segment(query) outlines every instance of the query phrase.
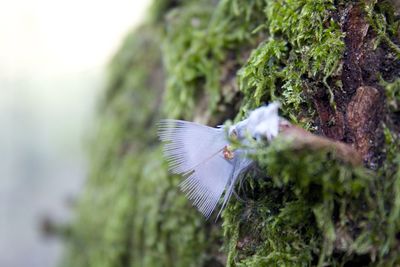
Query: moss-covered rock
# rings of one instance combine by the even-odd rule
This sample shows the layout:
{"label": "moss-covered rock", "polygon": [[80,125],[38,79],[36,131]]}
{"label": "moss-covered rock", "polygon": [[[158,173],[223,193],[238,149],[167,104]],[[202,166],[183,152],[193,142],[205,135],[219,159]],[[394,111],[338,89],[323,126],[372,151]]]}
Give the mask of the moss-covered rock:
{"label": "moss-covered rock", "polygon": [[[399,238],[400,228],[400,134],[399,97],[400,61],[398,57],[399,24],[390,1],[353,2],[326,0],[227,0],[179,1],[157,0],[151,10],[151,17],[146,24],[129,35],[110,65],[108,85],[99,109],[99,126],[91,144],[91,169],[85,190],[77,206],[77,216],[68,233],[69,250],[65,258],[65,266],[340,266],[396,266],[400,264]],[[335,157],[335,151],[298,148],[290,141],[278,138],[270,144],[255,144],[253,157],[258,165],[246,174],[236,189],[237,197],[233,197],[219,220],[206,222],[177,189],[180,177],[169,175],[156,136],[156,123],[162,117],[188,119],[214,125],[241,119],[252,109],[272,100],[281,101],[283,116],[309,130],[362,148],[365,166],[354,166]],[[368,122],[360,127],[358,121]]]}

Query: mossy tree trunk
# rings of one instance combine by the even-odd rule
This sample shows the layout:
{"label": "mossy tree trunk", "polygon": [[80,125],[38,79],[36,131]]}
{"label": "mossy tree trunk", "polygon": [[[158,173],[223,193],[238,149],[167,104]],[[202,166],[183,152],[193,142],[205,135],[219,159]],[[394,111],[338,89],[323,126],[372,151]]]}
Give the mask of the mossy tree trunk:
{"label": "mossy tree trunk", "polygon": [[[93,141],[91,153],[91,172],[83,195],[78,203],[76,219],[68,232],[69,250],[65,258],[65,266],[318,266],[400,266],[400,33],[400,10],[397,1],[269,0],[229,0],[177,1],[159,0],[154,3],[148,22],[130,34],[110,65],[108,86],[99,109],[99,128]],[[258,166],[248,172],[236,188],[237,196],[233,198],[217,222],[204,220],[177,189],[181,177],[169,175],[156,136],[156,122],[164,117],[192,120],[211,125],[221,124],[228,120],[240,120],[256,107],[277,99],[282,105],[281,115],[310,132],[351,145],[363,156],[363,166],[354,166],[335,156],[335,151],[325,149],[297,148],[293,143],[278,139],[267,146],[257,148],[253,156]]]}

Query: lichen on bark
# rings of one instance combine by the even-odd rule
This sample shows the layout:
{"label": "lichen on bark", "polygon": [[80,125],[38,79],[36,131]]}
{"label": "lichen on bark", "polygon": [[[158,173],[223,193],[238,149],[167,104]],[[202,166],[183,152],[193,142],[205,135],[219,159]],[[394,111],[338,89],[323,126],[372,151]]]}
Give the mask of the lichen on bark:
{"label": "lichen on bark", "polygon": [[[91,171],[85,190],[77,206],[77,217],[68,232],[69,250],[65,258],[65,266],[357,266],[395,266],[400,264],[400,141],[400,62],[398,48],[400,43],[399,12],[390,1],[276,0],[225,0],[181,1],[157,0],[146,24],[129,35],[110,65],[108,85],[99,108],[99,127],[91,145]],[[161,154],[160,145],[156,138],[156,121],[163,117],[195,120],[210,125],[222,124],[226,120],[242,120],[250,110],[274,100],[282,102],[282,116],[313,133],[347,143],[359,151],[363,158],[363,166],[355,166],[338,158],[335,150],[297,147],[292,142],[278,138],[269,145],[258,144],[252,156],[258,165],[246,173],[236,188],[236,195],[216,222],[204,220],[177,189],[180,177],[169,175]]]}

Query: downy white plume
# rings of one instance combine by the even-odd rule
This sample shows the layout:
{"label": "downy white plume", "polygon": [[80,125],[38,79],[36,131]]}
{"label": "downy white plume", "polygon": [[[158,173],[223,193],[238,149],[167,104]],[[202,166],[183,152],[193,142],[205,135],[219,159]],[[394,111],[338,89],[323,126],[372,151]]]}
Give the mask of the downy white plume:
{"label": "downy white plume", "polygon": [[268,106],[259,108],[251,112],[249,118],[238,123],[230,127],[228,132],[223,126],[219,128],[214,128],[191,122],[179,120],[164,120],[159,123],[159,138],[165,143],[164,148],[164,155],[168,162],[172,173],[184,175],[185,179],[180,185],[182,190],[204,216],[208,218],[216,207],[223,193],[225,192],[221,210],[225,207],[233,191],[236,181],[241,173],[251,165],[252,161],[246,157],[247,151],[241,149],[233,150],[230,145],[228,135],[235,135],[239,141],[244,141],[249,134],[254,138],[258,139],[263,136],[270,140],[277,135],[279,119],[278,112],[279,103],[273,103]]}
{"label": "downy white plume", "polygon": [[270,141],[277,136],[279,128],[279,120],[281,119],[278,115],[278,110],[281,105],[277,102],[273,102],[267,106],[263,106],[256,109],[251,112],[248,118],[232,126],[229,131],[230,133],[235,132],[239,139],[240,140],[244,140],[247,134],[248,134],[255,139],[258,140],[263,137]]}

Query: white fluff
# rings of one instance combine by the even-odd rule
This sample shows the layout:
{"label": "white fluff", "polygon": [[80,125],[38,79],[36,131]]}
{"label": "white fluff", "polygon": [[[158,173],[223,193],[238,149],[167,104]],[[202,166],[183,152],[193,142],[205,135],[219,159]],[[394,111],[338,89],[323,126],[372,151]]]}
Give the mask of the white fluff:
{"label": "white fluff", "polygon": [[258,140],[263,137],[268,139],[270,141],[277,136],[279,129],[279,122],[280,118],[278,114],[278,110],[280,105],[278,102],[274,102],[266,106],[260,107],[251,112],[248,118],[230,127],[230,133],[235,131],[240,139],[244,139],[248,133],[252,137]]}

